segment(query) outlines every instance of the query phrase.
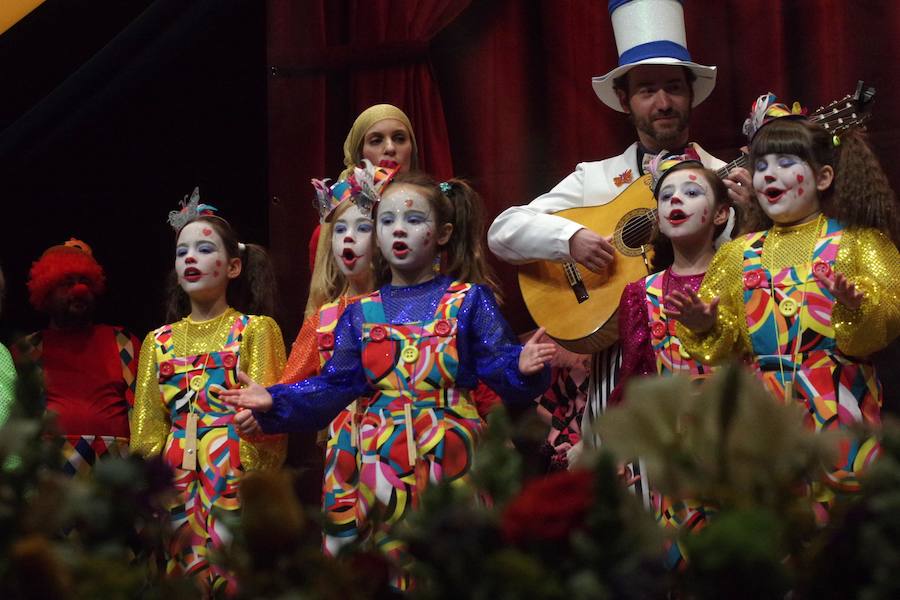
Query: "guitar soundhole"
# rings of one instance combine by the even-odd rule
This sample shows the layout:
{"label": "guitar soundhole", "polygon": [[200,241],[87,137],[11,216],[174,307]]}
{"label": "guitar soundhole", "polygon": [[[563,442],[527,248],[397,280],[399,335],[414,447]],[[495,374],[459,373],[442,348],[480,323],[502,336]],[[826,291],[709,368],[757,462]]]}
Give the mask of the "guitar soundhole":
{"label": "guitar soundhole", "polygon": [[625,214],[616,226],[615,235],[615,245],[620,252],[627,256],[637,256],[641,254],[641,247],[649,243],[654,227],[654,217],[650,209],[638,208]]}

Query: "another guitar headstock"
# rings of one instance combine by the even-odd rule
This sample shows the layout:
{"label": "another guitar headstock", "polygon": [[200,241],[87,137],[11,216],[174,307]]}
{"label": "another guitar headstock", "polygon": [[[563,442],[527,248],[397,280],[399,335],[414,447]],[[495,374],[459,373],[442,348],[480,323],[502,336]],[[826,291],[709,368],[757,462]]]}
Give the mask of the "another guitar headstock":
{"label": "another guitar headstock", "polygon": [[839,134],[853,127],[860,127],[871,117],[870,108],[875,96],[875,87],[867,86],[860,79],[857,84],[855,92],[816,110],[810,117],[810,121],[817,123],[833,134]]}

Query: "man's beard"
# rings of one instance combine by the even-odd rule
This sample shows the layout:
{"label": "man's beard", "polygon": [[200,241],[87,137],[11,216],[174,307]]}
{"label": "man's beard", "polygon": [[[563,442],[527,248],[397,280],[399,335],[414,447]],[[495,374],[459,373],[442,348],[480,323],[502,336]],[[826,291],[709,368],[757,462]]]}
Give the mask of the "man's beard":
{"label": "man's beard", "polygon": [[51,311],[51,316],[55,324],[59,327],[65,329],[76,329],[84,327],[91,324],[95,307],[94,298],[85,298],[73,299],[67,298],[55,306]]}
{"label": "man's beard", "polygon": [[632,120],[636,128],[650,137],[655,140],[661,149],[672,150],[677,150],[681,148],[672,148],[673,144],[680,145],[684,143],[682,136],[688,127],[690,118],[690,110],[683,113],[674,110],[664,115],[656,113],[655,117],[666,116],[672,116],[678,118],[675,127],[668,127],[662,128],[654,122],[653,117],[648,118],[636,117],[633,113],[631,114]]}

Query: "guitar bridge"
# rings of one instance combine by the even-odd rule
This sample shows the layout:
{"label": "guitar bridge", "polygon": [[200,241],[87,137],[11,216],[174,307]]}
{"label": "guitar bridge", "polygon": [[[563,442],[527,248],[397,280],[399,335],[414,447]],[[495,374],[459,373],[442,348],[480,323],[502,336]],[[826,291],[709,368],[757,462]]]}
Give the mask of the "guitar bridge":
{"label": "guitar bridge", "polygon": [[577,267],[574,263],[564,263],[564,270],[569,284],[579,304],[589,300],[589,294],[587,291],[582,278],[579,273]]}

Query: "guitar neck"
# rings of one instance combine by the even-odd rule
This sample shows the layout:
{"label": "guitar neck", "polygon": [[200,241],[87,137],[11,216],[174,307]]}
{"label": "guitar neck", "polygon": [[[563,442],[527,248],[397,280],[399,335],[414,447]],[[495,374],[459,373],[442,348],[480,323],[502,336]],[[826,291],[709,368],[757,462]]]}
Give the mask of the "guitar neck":
{"label": "guitar neck", "polygon": [[746,168],[748,163],[748,155],[743,154],[715,171],[717,176],[721,179],[723,179],[729,175],[731,171],[737,168]]}

